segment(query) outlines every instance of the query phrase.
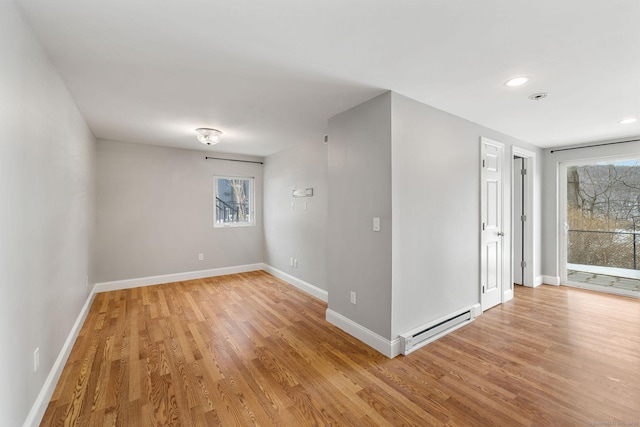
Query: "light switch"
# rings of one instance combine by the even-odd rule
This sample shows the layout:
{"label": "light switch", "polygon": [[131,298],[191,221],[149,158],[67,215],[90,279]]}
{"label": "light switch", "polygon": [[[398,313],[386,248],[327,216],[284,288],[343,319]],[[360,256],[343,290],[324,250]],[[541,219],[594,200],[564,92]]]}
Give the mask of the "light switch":
{"label": "light switch", "polygon": [[380,230],[380,218],[378,217],[374,217],[373,220],[373,231],[379,232]]}

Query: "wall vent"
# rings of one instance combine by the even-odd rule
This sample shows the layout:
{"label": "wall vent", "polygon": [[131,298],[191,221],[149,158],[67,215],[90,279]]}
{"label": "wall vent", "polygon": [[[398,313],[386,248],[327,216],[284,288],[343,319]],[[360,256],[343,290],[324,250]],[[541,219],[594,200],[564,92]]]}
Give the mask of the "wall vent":
{"label": "wall vent", "polygon": [[400,335],[400,339],[402,347],[402,353],[406,355],[439,338],[459,328],[468,324],[481,314],[481,308],[479,303],[435,320],[423,326]]}

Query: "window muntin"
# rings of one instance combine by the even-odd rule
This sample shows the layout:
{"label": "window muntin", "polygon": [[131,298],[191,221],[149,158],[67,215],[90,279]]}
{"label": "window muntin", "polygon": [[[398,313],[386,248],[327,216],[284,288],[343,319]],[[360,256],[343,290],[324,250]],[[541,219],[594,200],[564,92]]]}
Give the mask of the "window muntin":
{"label": "window muntin", "polygon": [[255,225],[255,216],[253,203],[254,189],[254,178],[248,177],[238,177],[216,176],[214,179],[214,227],[244,226],[251,226]]}

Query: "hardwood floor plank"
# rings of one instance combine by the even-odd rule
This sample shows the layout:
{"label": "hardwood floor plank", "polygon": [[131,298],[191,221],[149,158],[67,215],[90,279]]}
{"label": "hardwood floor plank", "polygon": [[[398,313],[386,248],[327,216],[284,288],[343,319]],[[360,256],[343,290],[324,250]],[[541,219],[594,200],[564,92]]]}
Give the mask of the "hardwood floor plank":
{"label": "hardwood floor plank", "polygon": [[640,422],[640,300],[563,287],[515,288],[515,300],[491,309],[470,324],[410,354],[390,360],[325,321],[326,304],[262,271],[96,294],[42,421],[42,425],[177,426],[397,426],[553,426]]}

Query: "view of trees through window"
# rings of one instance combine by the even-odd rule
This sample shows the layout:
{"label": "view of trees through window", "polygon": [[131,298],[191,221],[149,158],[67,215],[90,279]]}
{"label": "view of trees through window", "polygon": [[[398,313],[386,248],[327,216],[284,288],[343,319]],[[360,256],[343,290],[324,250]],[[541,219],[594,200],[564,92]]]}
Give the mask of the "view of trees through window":
{"label": "view of trees through window", "polygon": [[251,216],[251,202],[252,178],[241,178],[215,177],[215,224],[220,225],[252,225],[253,223]]}
{"label": "view of trees through window", "polygon": [[567,221],[569,226],[568,237],[568,263],[577,264],[629,269],[640,269],[640,237],[636,236],[640,233],[640,161],[633,160],[608,163],[599,163],[582,166],[572,166],[567,168]]}

